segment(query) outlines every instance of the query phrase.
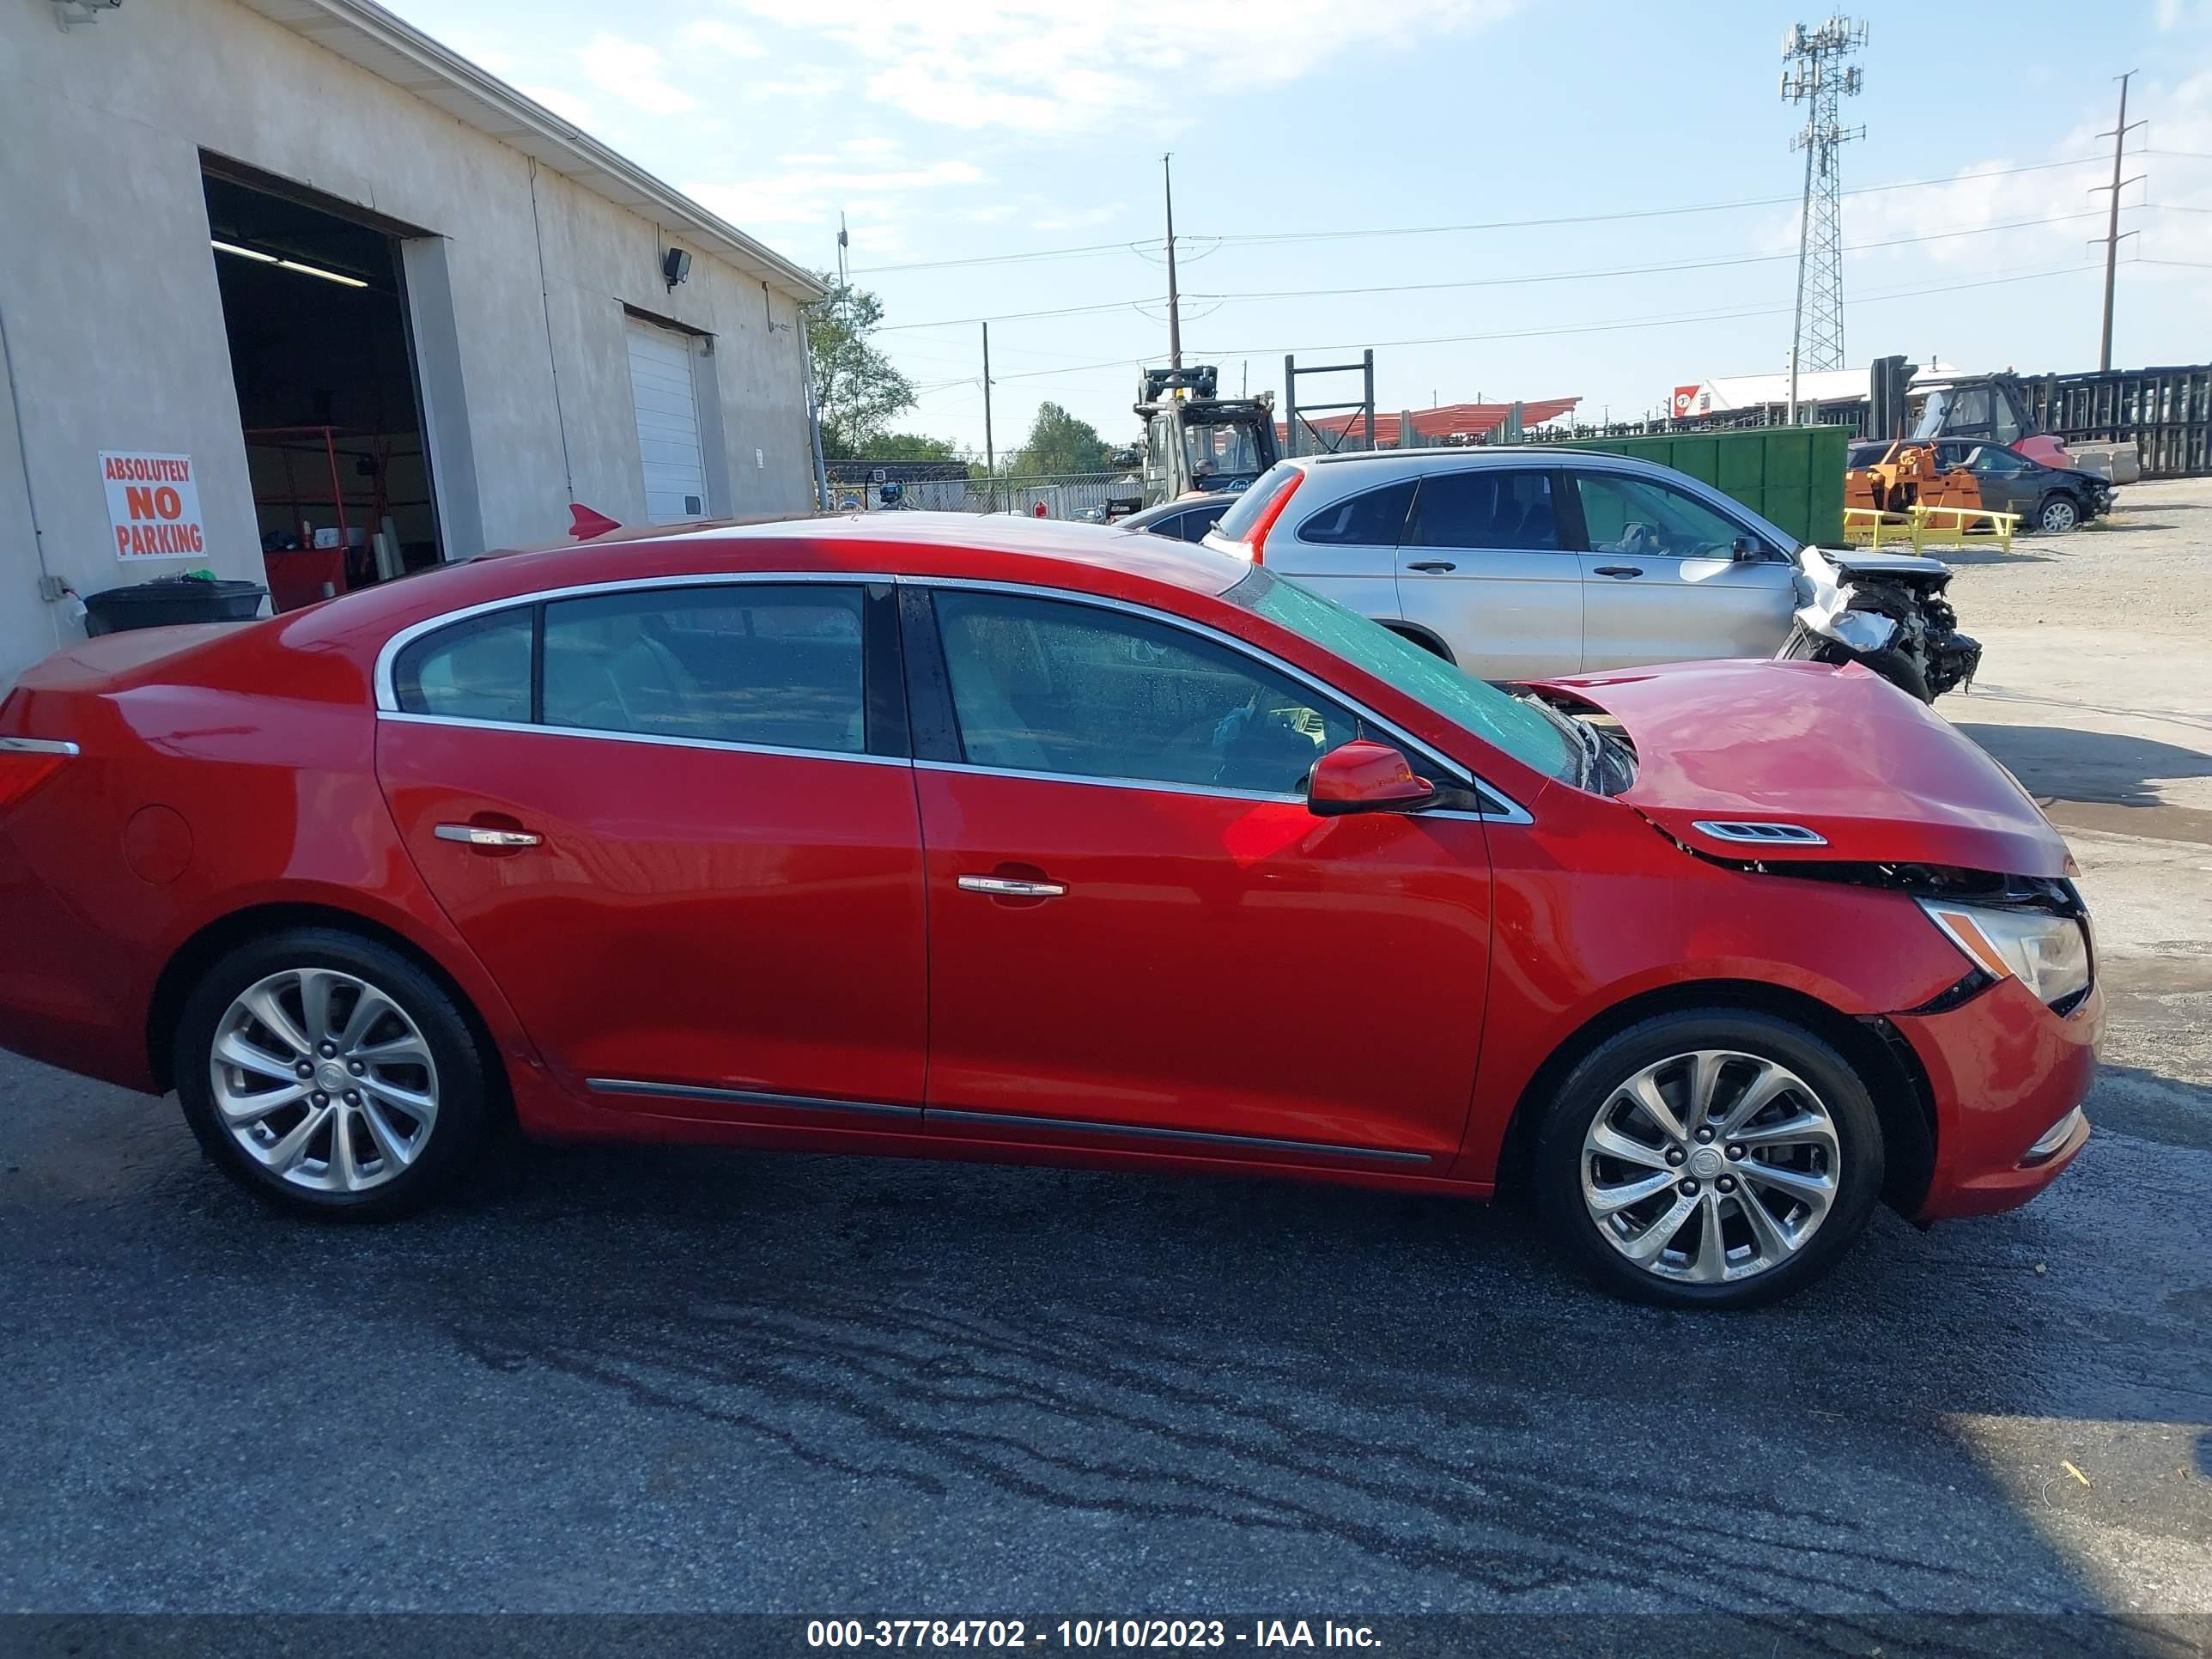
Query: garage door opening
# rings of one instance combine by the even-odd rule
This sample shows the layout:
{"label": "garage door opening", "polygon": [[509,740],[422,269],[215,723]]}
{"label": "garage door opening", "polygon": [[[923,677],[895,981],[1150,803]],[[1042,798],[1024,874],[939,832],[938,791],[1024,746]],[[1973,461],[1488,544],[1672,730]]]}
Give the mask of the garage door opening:
{"label": "garage door opening", "polygon": [[441,556],[397,234],[300,191],[266,189],[210,167],[203,182],[262,550],[274,609],[285,611],[438,562]]}

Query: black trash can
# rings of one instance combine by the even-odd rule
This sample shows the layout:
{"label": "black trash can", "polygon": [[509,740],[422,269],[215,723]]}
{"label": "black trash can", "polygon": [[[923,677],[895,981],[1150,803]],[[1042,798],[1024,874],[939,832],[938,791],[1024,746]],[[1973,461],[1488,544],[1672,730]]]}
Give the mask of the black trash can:
{"label": "black trash can", "polygon": [[258,614],[267,589],[252,581],[183,576],[162,579],[103,591],[85,597],[87,635],[90,636],[171,624],[250,620]]}

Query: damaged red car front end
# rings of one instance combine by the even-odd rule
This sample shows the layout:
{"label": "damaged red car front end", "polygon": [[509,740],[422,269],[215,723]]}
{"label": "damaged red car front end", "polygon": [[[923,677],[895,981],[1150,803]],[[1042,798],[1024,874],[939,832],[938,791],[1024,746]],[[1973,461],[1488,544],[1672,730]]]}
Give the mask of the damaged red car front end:
{"label": "damaged red car front end", "polygon": [[2072,881],[2078,870],[2063,841],[2010,774],[1937,714],[1863,667],[1750,661],[1676,665],[1563,679],[1537,688],[1550,701],[1614,721],[1638,753],[1636,781],[1618,797],[1684,851],[1704,861],[1743,870],[1909,894],[1957,955],[1958,979],[1930,1000],[1865,1017],[1909,1053],[1936,1133],[1925,1188],[1904,1206],[1919,1221],[1987,1214],[2021,1206],[2047,1187],[2077,1154],[2089,1133],[2082,1107],[2094,1076],[2102,1015],[2088,917]]}

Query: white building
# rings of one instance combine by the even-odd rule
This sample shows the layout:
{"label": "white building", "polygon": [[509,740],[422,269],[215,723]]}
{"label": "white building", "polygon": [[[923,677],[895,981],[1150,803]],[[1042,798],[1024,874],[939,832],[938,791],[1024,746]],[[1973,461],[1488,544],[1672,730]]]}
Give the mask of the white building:
{"label": "white building", "polygon": [[[1679,385],[1673,389],[1669,412],[1677,419],[1786,407],[1790,394],[1790,375],[1783,373],[1711,378],[1695,384]],[[1863,402],[1869,396],[1871,367],[1820,371],[1800,371],[1797,391],[1801,410],[1809,410],[1821,404]],[[1920,368],[1921,375],[1950,375],[1960,373],[1954,366],[1936,362]]]}
{"label": "white building", "polygon": [[799,307],[820,290],[805,271],[368,0],[0,0],[0,325],[8,397],[0,399],[0,690],[27,664],[81,633],[69,597],[193,568],[264,581],[288,604],[436,559],[562,538],[578,501],[627,524],[806,510],[813,494]]}

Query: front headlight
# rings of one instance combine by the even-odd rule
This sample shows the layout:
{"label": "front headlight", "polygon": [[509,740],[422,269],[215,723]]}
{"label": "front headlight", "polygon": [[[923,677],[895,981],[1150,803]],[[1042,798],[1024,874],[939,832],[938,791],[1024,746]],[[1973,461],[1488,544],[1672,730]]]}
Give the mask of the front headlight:
{"label": "front headlight", "polygon": [[1996,977],[2015,976],[2042,1001],[2054,1006],[2076,999],[2090,985],[2090,954],[2085,924],[2080,918],[2029,909],[2001,909],[1923,899],[1921,908],[1969,958]]}

